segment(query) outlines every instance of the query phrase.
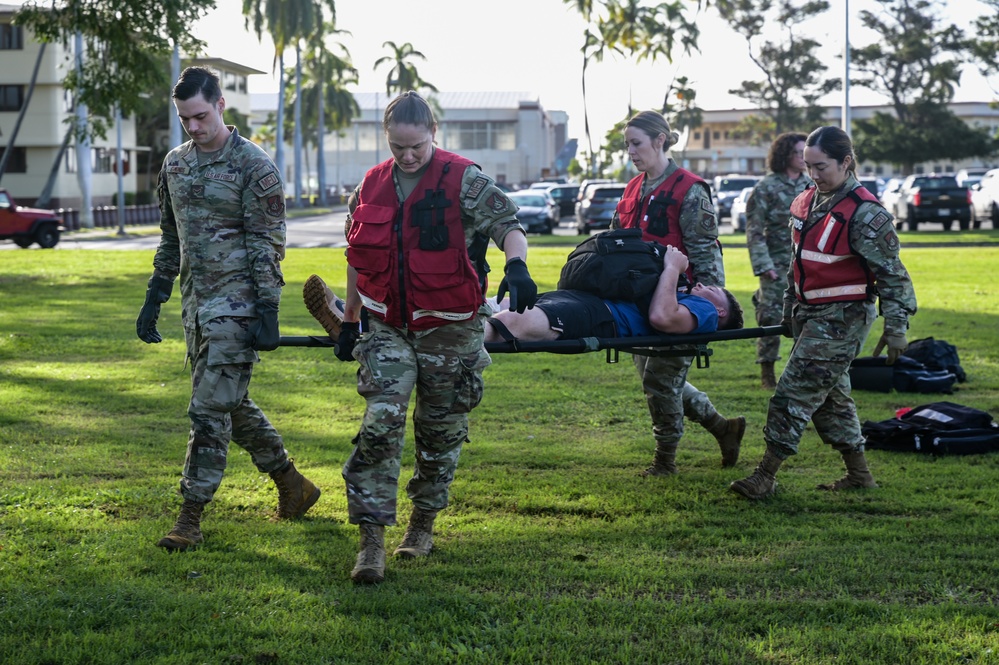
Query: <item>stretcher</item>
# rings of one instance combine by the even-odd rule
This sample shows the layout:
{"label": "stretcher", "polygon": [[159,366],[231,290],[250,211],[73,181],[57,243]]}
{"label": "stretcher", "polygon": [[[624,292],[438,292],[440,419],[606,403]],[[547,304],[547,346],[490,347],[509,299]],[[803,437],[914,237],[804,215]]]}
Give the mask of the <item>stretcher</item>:
{"label": "stretcher", "polygon": [[[490,354],[511,353],[533,353],[540,352],[562,354],[576,354],[605,350],[607,363],[616,363],[620,352],[657,357],[675,357],[694,356],[698,368],[709,368],[712,351],[708,346],[712,342],[747,339],[781,335],[783,330],[779,325],[698,334],[668,335],[616,338],[593,337],[548,341],[527,342],[516,340],[486,343],[485,348]],[[318,336],[281,336],[280,345],[290,347],[333,347],[335,343],[328,335]]]}

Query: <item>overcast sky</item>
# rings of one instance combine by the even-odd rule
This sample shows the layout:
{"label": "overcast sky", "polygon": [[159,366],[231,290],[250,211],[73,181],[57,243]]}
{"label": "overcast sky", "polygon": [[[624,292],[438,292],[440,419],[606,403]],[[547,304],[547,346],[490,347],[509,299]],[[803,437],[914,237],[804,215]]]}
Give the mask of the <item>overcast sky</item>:
{"label": "overcast sky", "polygon": [[[372,68],[377,59],[390,53],[383,42],[410,43],[427,58],[414,61],[421,76],[442,91],[524,91],[537,93],[544,108],[568,112],[570,137],[584,138],[581,86],[581,49],[585,25],[578,13],[560,0],[507,0],[485,3],[463,0],[340,0],[336,3],[338,27],[353,34],[342,37],[360,74],[359,91],[383,90],[389,67]],[[637,64],[615,57],[589,65],[586,79],[591,129],[595,144],[631,107],[637,110],[661,107],[663,96],[675,76],[685,76],[694,84],[701,109],[748,108],[747,102],[726,92],[746,80],[760,80],[763,74],[750,62],[745,39],[726,26],[711,9],[698,19],[700,53],[678,56],[674,63]],[[218,7],[195,27],[194,34],[208,43],[207,55],[235,61],[269,72],[249,79],[250,92],[275,92],[277,78],[270,75],[274,48],[265,34],[262,45],[244,26],[240,0],[216,0]],[[808,28],[808,35],[823,43],[819,56],[829,65],[828,76],[842,77],[846,8],[849,1],[851,43],[856,47],[870,43],[877,36],[861,28],[858,11],[879,8],[874,0],[830,0],[831,10]],[[986,101],[999,99],[999,74],[987,82],[970,67],[966,69],[956,101]],[[943,15],[964,27],[986,8],[977,0],[947,0]],[[880,104],[886,101],[863,89],[851,88],[851,105]],[[841,96],[822,100],[829,105],[842,104]],[[286,52],[286,66],[294,63],[294,51]]]}

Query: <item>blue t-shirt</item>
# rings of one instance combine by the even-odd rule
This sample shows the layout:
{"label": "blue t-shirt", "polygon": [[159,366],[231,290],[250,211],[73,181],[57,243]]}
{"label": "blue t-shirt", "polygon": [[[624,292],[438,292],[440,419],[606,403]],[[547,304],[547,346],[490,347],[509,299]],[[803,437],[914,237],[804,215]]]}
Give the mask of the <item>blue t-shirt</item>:
{"label": "blue t-shirt", "polygon": [[[647,307],[645,313],[640,310],[639,305],[633,302],[604,300],[615,320],[619,337],[655,336],[662,333],[651,326],[648,320]],[[678,291],[677,296],[678,304],[687,308],[697,321],[697,326],[691,333],[708,333],[718,331],[718,313],[716,307],[707,299]]]}

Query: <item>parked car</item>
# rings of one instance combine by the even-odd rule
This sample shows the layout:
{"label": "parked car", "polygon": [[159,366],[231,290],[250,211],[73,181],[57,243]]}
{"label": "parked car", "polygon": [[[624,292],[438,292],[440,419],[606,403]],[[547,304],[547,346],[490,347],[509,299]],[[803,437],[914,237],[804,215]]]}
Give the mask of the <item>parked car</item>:
{"label": "parked car", "polygon": [[974,184],[974,177],[979,179],[983,176],[990,170],[988,167],[975,167],[957,170],[956,179],[959,185],[970,187]]}
{"label": "parked car", "polygon": [[591,187],[600,184],[614,184],[618,182],[610,179],[585,179],[580,182],[576,200],[578,204],[586,197]]}
{"label": "parked car", "polygon": [[993,169],[984,174],[979,182],[971,187],[972,213],[972,222],[973,228],[980,228],[982,221],[991,220],[993,230],[999,228],[999,169]]}
{"label": "parked car", "polygon": [[11,195],[4,189],[0,189],[0,239],[12,239],[20,248],[27,248],[36,243],[42,248],[53,248],[58,242],[61,234],[65,229],[53,210],[41,209],[19,206]]}
{"label": "parked car", "polygon": [[882,181],[878,177],[861,176],[856,179],[863,186],[871,193],[880,200],[880,193],[883,187]]}
{"label": "parked car", "polygon": [[558,224],[560,218],[558,205],[546,190],[538,189],[529,189],[508,193],[509,198],[518,206],[517,217],[526,232],[533,233],[551,234],[553,230]]}
{"label": "parked car", "polygon": [[560,212],[561,219],[569,219],[574,215],[576,200],[579,189],[579,185],[571,184],[559,184],[549,189],[548,192],[559,206]]}
{"label": "parked car", "polygon": [[899,198],[901,185],[904,179],[898,178],[892,178],[887,181],[882,189],[880,196],[882,204],[891,214],[897,218],[897,213],[896,206]]}
{"label": "parked car", "polygon": [[746,211],[746,207],[750,195],[754,188],[752,187],[745,187],[740,192],[732,201],[730,212],[732,229],[734,233],[745,232],[747,222]]}
{"label": "parked car", "polygon": [[715,210],[718,220],[731,215],[731,206],[734,199],[745,187],[753,187],[760,180],[758,176],[731,174],[724,176],[715,176],[712,185],[712,194]]}
{"label": "parked car", "polygon": [[579,204],[576,215],[577,233],[581,235],[588,234],[594,230],[608,229],[615,212],[618,203],[622,197],[625,189],[625,184],[600,184],[590,187],[586,196]]}
{"label": "parked car", "polygon": [[968,229],[971,221],[971,193],[968,188],[958,185],[955,177],[951,175],[923,174],[915,174],[907,177],[900,188],[900,195],[896,205],[896,227],[901,229],[903,224],[911,231],[916,231],[920,222],[942,222],[946,231],[950,231],[955,219],[962,230]]}

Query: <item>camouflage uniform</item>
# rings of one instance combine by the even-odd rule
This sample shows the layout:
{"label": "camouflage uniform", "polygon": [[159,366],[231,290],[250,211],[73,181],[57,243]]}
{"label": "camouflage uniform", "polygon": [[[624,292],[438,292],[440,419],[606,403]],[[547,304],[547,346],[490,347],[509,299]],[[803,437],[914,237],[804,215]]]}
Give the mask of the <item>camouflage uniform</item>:
{"label": "camouflage uniform", "polygon": [[[484,318],[492,312],[484,303],[474,318],[419,331],[390,326],[373,315],[355,348],[354,357],[359,361],[358,392],[367,402],[359,433],[354,439],[355,447],[342,469],[347,491],[349,519],[352,524],[395,525],[398,487],[408,405],[414,388],[417,396],[413,416],[416,453],[414,475],[405,488],[415,508],[434,513],[446,507],[462,444],[468,440],[468,414],[481,400],[483,393],[482,371],[492,362],[483,346]],[[516,206],[478,167],[469,166],[463,175],[459,199],[467,246],[489,237],[501,248],[508,232],[523,230],[516,218]],[[406,196],[396,174],[393,179],[400,204]],[[362,185],[358,185],[350,199],[356,204]]]}
{"label": "camouflage uniform", "polygon": [[258,146],[240,137],[234,127],[229,127],[232,133],[221,150],[203,164],[193,141],[173,149],[165,159],[158,179],[162,237],[154,258],[155,275],[172,281],[179,274],[186,345],[192,373],[192,395],[188,412],[192,424],[181,487],[184,498],[199,502],[209,502],[222,481],[230,439],[248,451],[259,471],[270,472],[283,468],[289,459],[281,438],[258,407],[248,397],[248,385],[258,356],[252,345],[256,302],[278,304],[284,283],[279,262],[284,258],[285,216],[282,181],[270,157]]}
{"label": "camouflage uniform", "polygon": [[[752,298],[758,326],[774,326],[780,324],[783,308],[783,299],[786,282],[779,278],[785,276],[789,268],[792,254],[792,243],[789,222],[791,202],[812,183],[810,178],[803,174],[793,181],[784,173],[769,173],[754,187],[747,203],[746,239],[754,275],[760,276],[760,286]],[[773,363],[780,358],[780,336],[758,337],[757,344],[757,363]],[[776,280],[771,280],[763,275],[773,269],[780,277]]]}
{"label": "camouflage uniform", "polygon": [[[768,447],[782,458],[795,454],[806,425],[811,419],[821,440],[839,450],[864,451],[864,442],[855,404],[850,395],[849,365],[860,351],[878,312],[872,301],[855,301],[810,305],[797,302],[790,272],[783,302],[783,318],[793,321],[794,345],[769,406],[764,435]],[[866,264],[874,279],[881,314],[885,319],[885,332],[904,334],[908,326],[908,318],[916,312],[916,299],[911,280],[899,257],[899,243],[891,215],[877,202],[864,202],[859,206],[849,226],[849,244]],[[841,189],[831,195],[817,193],[806,227],[822,222],[830,209],[859,184],[851,174]]]}
{"label": "camouflage uniform", "polygon": [[[640,375],[653,423],[653,435],[658,445],[676,445],[682,437],[684,430],[684,414],[702,424],[716,412],[705,394],[685,381],[693,357],[657,357],[634,355],[633,361]],[[682,201],[679,221],[689,262],[696,282],[711,285],[724,286],[725,281],[721,250],[718,244],[718,227],[710,192],[706,186],[693,185]],[[677,170],[677,164],[670,160],[663,174],[656,180],[643,182],[642,197]],[[616,214],[611,227],[616,229],[619,225]]]}

